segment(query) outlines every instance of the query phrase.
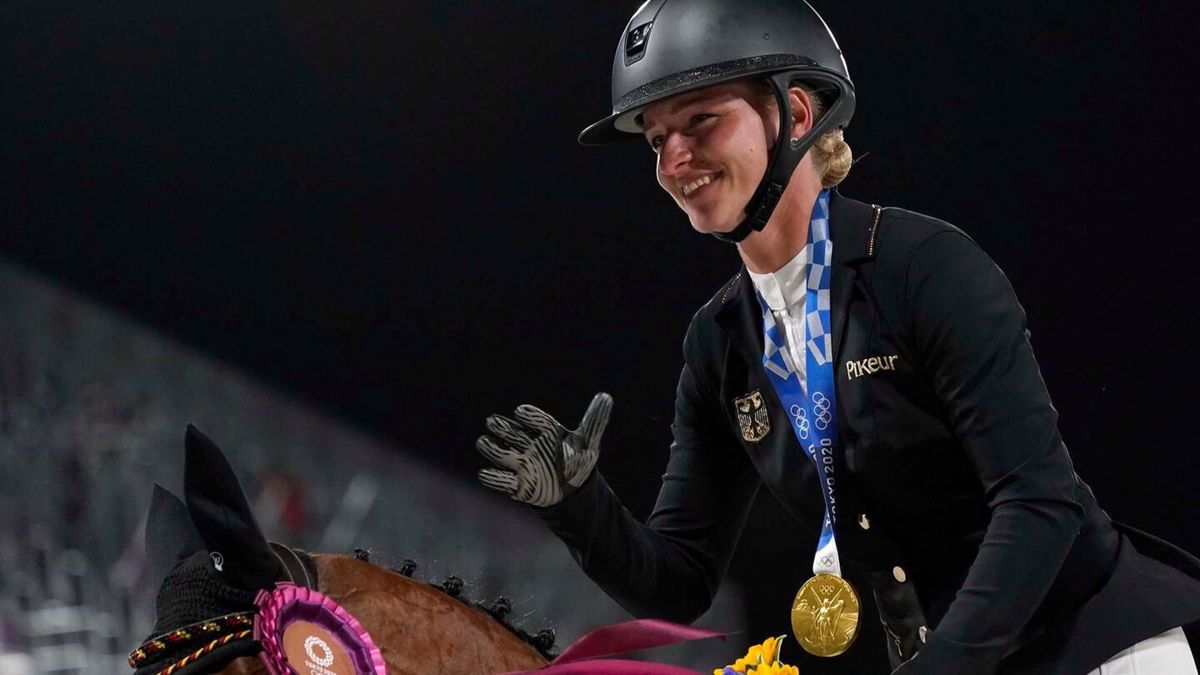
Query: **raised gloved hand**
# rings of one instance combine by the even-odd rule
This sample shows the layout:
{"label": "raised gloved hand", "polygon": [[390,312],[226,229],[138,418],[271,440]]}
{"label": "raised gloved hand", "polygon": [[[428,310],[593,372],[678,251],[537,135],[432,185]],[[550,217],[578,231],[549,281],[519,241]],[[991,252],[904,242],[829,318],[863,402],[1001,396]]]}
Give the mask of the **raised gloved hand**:
{"label": "raised gloved hand", "polygon": [[541,409],[530,405],[521,405],[514,411],[515,420],[498,415],[491,415],[486,422],[487,432],[476,441],[476,447],[484,457],[501,468],[482,469],[478,475],[483,485],[510,495],[513,499],[543,508],[557,504],[583,484],[594,468],[598,458],[600,438],[607,424],[612,406],[612,397],[602,392],[595,395],[576,430],[570,431]]}

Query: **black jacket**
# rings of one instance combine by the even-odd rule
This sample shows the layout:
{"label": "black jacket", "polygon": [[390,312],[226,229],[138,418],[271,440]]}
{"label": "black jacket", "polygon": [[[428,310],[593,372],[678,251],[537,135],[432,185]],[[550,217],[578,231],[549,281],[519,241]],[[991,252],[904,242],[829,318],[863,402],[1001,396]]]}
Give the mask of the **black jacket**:
{"label": "black jacket", "polygon": [[[949,224],[901,209],[878,209],[834,194],[829,211],[834,260],[831,285],[834,356],[841,455],[837,533],[840,557],[870,581],[887,633],[896,673],[1086,673],[1123,648],[1168,629],[1200,619],[1200,560],[1162,541],[1110,521],[1072,466],[1027,336],[1024,313],[1004,275],[970,238]],[[695,314],[684,343],[685,364],[678,385],[671,455],[654,511],[643,526],[623,509],[598,474],[561,505],[539,511],[595,581],[633,614],[690,621],[706,610],[724,573],[760,482],[802,523],[819,530],[824,508],[816,476],[762,367],[762,313],[744,269]],[[759,391],[768,408],[770,432],[740,426],[734,400]]]}

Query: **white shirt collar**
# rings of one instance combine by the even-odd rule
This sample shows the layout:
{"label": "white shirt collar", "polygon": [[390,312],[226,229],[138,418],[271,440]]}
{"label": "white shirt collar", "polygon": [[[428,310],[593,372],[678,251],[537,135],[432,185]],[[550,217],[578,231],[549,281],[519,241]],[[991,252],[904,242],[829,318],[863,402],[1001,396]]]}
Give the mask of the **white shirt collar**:
{"label": "white shirt collar", "polygon": [[803,300],[806,290],[807,270],[811,261],[812,246],[807,244],[796,256],[775,272],[760,274],[747,270],[755,287],[762,296],[771,310],[777,311],[797,306]]}

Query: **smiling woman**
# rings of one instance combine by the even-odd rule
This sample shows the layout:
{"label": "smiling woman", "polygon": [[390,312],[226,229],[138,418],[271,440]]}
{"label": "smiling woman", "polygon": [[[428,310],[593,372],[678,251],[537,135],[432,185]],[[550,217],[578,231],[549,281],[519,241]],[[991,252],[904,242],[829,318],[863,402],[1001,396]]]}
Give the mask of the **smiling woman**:
{"label": "smiling woman", "polygon": [[[669,98],[650,105],[634,118],[657,157],[658,182],[688,215],[697,232],[727,232],[746,217],[744,205],[750,202],[769,161],[776,154],[780,104],[773,87],[762,78],[748,78]],[[808,154],[800,162],[798,170],[815,173],[822,188],[834,188],[848,175],[853,158],[841,128],[832,128],[816,137]],[[787,106],[794,116],[788,139],[794,146],[824,115],[828,106],[821,97],[834,95],[797,82],[789,86]],[[732,192],[728,193],[705,187],[723,179]]]}
{"label": "smiling woman", "polygon": [[674,440],[655,509],[644,523],[632,518],[594,467],[612,399],[601,393],[574,432],[535,407],[519,406],[512,419],[494,414],[477,446],[498,467],[481,472],[483,483],[533,505],[596,583],[633,614],[692,621],[708,607],[729,563],[758,487],[764,483],[787,510],[818,536],[802,545],[813,553],[811,578],[796,593],[789,618],[797,642],[814,656],[833,657],[850,650],[862,624],[857,585],[873,594],[894,674],[1085,673],[1103,665],[1121,670],[1150,651],[1167,659],[1138,675],[1197,673],[1180,626],[1200,619],[1200,559],[1110,518],[1073,468],[1031,344],[1024,311],[1005,275],[963,231],[926,215],[851,200],[831,190],[847,173],[851,154],[841,134],[854,110],[854,88],[834,36],[811,6],[774,0],[648,0],[626,24],[613,63],[613,113],[582,132],[584,144],[646,138],[657,153],[657,179],[697,230],[735,244],[744,267],[695,313],[684,337],[684,363],[675,394]]}
{"label": "smiling woman", "polygon": [[[765,170],[778,125],[778,113],[764,116],[755,104],[749,85],[743,82],[732,82],[652,104],[639,116],[647,139],[657,155],[657,181],[688,216],[694,229],[704,233],[730,231],[743,219],[743,208],[751,198]],[[800,108],[802,120],[807,119],[807,112]]]}

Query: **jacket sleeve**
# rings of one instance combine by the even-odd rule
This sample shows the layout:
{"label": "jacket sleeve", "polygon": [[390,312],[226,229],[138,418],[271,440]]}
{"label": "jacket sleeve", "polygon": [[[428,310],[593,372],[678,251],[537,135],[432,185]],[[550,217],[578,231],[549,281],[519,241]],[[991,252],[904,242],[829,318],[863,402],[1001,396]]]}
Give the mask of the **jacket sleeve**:
{"label": "jacket sleeve", "polygon": [[920,652],[894,672],[906,675],[944,673],[992,673],[1047,593],[1083,524],[1084,509],[1076,500],[1075,474],[1057,429],[1056,416],[1029,343],[1024,312],[1005,276],[974,242],[959,231],[944,231],[930,236],[912,252],[905,275],[904,298],[912,345],[982,485],[991,515],[978,554],[952,604]]}
{"label": "jacket sleeve", "polygon": [[713,409],[712,399],[703,394],[695,372],[686,364],[681,374],[676,396],[673,443],[655,508],[645,524],[639,523],[619,502],[597,470],[576,493],[556,506],[537,510],[555,534],[561,538],[587,574],[614,600],[635,616],[661,618],[688,624],[708,609],[725,572],[760,482],[743,449],[733,440],[719,409]]}

